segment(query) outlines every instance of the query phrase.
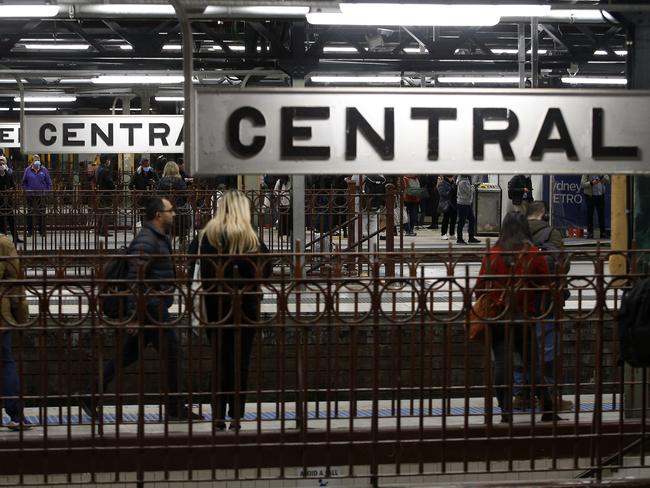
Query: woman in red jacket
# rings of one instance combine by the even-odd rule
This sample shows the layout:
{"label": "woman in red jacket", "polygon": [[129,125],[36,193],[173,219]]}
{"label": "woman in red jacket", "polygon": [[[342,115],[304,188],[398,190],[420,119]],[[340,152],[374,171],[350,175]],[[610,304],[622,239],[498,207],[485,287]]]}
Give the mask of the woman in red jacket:
{"label": "woman in red jacket", "polygon": [[[530,372],[534,370],[536,381],[535,393],[542,405],[542,421],[560,420],[553,412],[552,400],[547,387],[538,385],[544,384],[539,351],[536,351],[535,321],[534,316],[538,313],[539,295],[548,285],[548,268],[544,257],[532,243],[527,219],[523,214],[512,212],[507,214],[503,221],[499,238],[483,259],[475,290],[477,297],[485,293],[490,293],[491,299],[498,302],[502,296],[506,305],[505,315],[507,322],[496,323],[491,326],[491,345],[495,364],[494,379],[497,400],[502,413],[501,422],[511,421],[512,377],[512,353],[516,351],[530,362],[528,366],[528,382],[530,382]],[[506,365],[510,374],[506,383]]]}

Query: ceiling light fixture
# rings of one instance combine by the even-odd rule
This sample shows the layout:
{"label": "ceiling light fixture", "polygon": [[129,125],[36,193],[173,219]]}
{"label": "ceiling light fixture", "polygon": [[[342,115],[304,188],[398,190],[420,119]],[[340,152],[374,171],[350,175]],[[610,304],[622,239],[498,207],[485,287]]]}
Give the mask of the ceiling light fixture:
{"label": "ceiling light fixture", "polygon": [[184,82],[184,77],[179,75],[102,75],[90,80],[94,84],[180,84]]}
{"label": "ceiling light fixture", "polygon": [[130,45],[119,45],[119,48],[122,50],[133,50],[133,47]]}
{"label": "ceiling light fixture", "polygon": [[627,85],[627,79],[623,78],[606,78],[588,77],[569,76],[561,78],[562,83],[574,85],[614,85],[623,86]]}
{"label": "ceiling light fixture", "polygon": [[322,49],[324,53],[354,53],[358,52],[358,49],[354,47],[348,46],[326,46]]}
{"label": "ceiling light fixture", "polygon": [[240,7],[207,6],[204,10],[203,14],[209,16],[223,15],[244,16],[260,16],[264,17],[269,16],[273,17],[290,16],[303,16],[309,12],[309,7],[295,6],[262,6]]}
{"label": "ceiling light fixture", "polygon": [[71,78],[67,79],[63,78],[65,79],[60,79],[59,83],[64,84],[80,84],[91,83],[92,79],[88,78],[79,79]]}
{"label": "ceiling light fixture", "polygon": [[162,49],[168,51],[180,51],[182,48],[183,47],[179,44],[166,44],[168,45],[164,45]]}
{"label": "ceiling light fixture", "polygon": [[171,15],[175,15],[175,10],[172,5],[156,4],[103,4],[99,5],[86,5],[81,8],[83,13],[103,15]]}
{"label": "ceiling light fixture", "polygon": [[59,6],[53,5],[26,5],[0,5],[0,18],[31,18],[35,17],[40,18],[47,18],[56,16],[59,11]]}
{"label": "ceiling light fixture", "polygon": [[514,84],[519,83],[519,76],[443,76],[437,76],[437,81],[441,83],[471,84]]}
{"label": "ceiling light fixture", "polygon": [[316,83],[343,83],[348,84],[361,83],[359,84],[368,83],[374,84],[377,83],[381,84],[392,83],[397,83],[401,82],[401,77],[396,75],[378,76],[339,76],[317,75],[310,78],[311,82]]}
{"label": "ceiling light fixture", "polygon": [[[45,95],[26,95],[24,98],[25,102],[73,102],[77,100],[77,97],[73,95],[53,95],[49,96]],[[14,97],[14,102],[20,102],[20,97]]]}
{"label": "ceiling light fixture", "polygon": [[180,96],[157,96],[156,95],[155,100],[161,102],[182,102],[184,101],[184,97]]}
{"label": "ceiling light fixture", "polygon": [[[24,107],[24,111],[33,111],[52,112],[58,110],[58,108],[56,107]],[[19,112],[21,108],[13,108],[12,112],[13,111]]]}
{"label": "ceiling light fixture", "polygon": [[24,46],[26,49],[35,50],[86,50],[91,46],[88,44],[75,44],[53,43],[25,43]]}
{"label": "ceiling light fixture", "polygon": [[422,48],[407,47],[402,50],[406,53],[412,54],[410,53],[421,54],[426,53],[429,51],[425,48],[423,52],[421,49]]}
{"label": "ceiling light fixture", "polygon": [[[493,48],[491,50],[493,54],[516,54],[518,53],[518,49],[511,49]],[[542,55],[547,54],[548,50],[544,49],[538,49],[538,54]],[[531,54],[532,52],[531,50],[527,50],[525,54]]]}

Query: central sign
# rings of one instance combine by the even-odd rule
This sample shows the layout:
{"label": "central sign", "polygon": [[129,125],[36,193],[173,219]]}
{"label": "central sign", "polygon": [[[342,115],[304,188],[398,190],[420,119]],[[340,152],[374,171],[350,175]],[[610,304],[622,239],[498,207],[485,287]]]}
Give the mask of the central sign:
{"label": "central sign", "polygon": [[25,147],[27,151],[49,153],[146,153],[150,152],[173,153],[182,153],[184,149],[183,138],[183,115],[153,116],[142,116],[123,115],[119,116],[25,116]]}
{"label": "central sign", "polygon": [[650,96],[647,92],[571,90],[473,90],[419,89],[380,90],[364,89],[273,89],[236,91],[197,87],[195,99],[195,173],[200,174],[346,174],[359,173],[408,174],[431,173],[437,174],[588,173],[650,173],[650,128],[646,122],[650,107]]}

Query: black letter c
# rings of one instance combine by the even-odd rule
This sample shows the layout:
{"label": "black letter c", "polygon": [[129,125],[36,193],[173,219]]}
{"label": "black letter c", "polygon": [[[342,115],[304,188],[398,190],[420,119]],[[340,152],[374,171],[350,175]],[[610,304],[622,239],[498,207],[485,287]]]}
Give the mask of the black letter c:
{"label": "black letter c", "polygon": [[56,127],[50,123],[46,123],[41,126],[39,130],[39,137],[40,143],[46,146],[50,146],[55,143],[57,139],[56,135],[52,135],[50,138],[46,138],[45,131],[48,130],[56,133]]}
{"label": "black letter c", "polygon": [[241,107],[233,112],[229,117],[227,123],[227,141],[231,152],[242,158],[250,158],[258,154],[264,146],[266,138],[263,136],[254,136],[250,145],[243,145],[240,139],[240,124],[243,119],[249,119],[254,127],[263,127],[266,125],[264,115],[259,111],[252,107]]}

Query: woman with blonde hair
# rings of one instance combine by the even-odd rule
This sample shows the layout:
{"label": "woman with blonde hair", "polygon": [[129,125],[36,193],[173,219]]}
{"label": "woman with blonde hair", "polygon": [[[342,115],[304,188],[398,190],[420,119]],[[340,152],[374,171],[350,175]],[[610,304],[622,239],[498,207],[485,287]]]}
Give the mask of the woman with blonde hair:
{"label": "woman with blonde hair", "polygon": [[163,171],[163,177],[156,183],[156,189],[159,195],[171,201],[174,205],[177,215],[174,228],[174,235],[184,240],[187,230],[189,226],[189,216],[190,210],[186,193],[187,187],[186,183],[180,175],[179,166],[173,161],[168,161],[165,165]]}
{"label": "woman with blonde hair", "polygon": [[[251,224],[250,200],[242,193],[236,190],[225,192],[221,198],[215,214],[190,245],[188,253],[200,255],[201,291],[204,295],[206,331],[213,350],[212,405],[212,416],[217,430],[224,430],[226,415],[231,419],[230,429],[238,430],[244,414],[246,384],[256,328],[242,324],[259,324],[261,299],[260,280],[272,274],[271,260],[261,256],[269,250],[259,239]],[[239,304],[236,310],[233,303]]]}

